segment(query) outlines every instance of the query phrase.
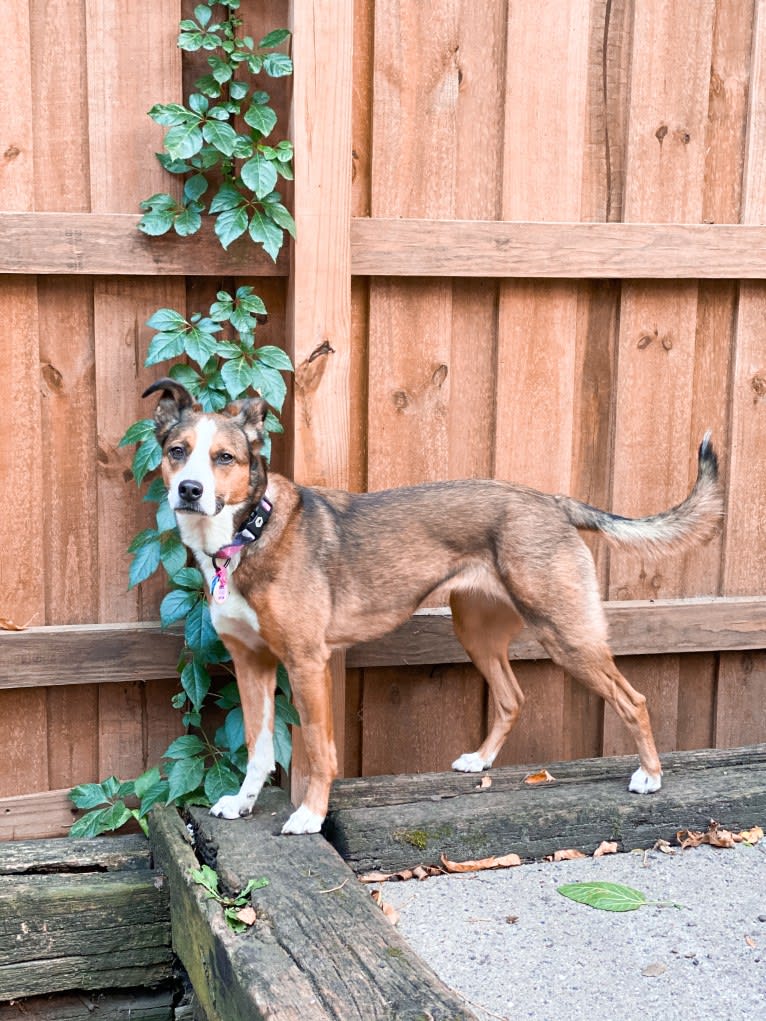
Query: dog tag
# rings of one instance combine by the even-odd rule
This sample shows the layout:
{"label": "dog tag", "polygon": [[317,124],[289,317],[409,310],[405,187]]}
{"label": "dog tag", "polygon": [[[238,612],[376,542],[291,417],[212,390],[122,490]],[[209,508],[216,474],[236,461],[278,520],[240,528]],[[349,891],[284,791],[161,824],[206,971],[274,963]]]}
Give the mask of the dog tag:
{"label": "dog tag", "polygon": [[226,601],[228,594],[228,584],[226,568],[221,567],[216,569],[215,576],[212,581],[211,590],[212,597],[216,603],[221,604]]}

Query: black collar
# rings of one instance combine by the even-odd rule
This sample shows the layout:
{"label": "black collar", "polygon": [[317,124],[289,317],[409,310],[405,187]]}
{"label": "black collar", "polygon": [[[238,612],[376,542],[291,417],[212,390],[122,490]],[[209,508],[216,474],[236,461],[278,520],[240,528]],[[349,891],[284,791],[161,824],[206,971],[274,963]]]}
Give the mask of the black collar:
{"label": "black collar", "polygon": [[220,559],[227,561],[243,547],[257,541],[260,537],[267,524],[273,509],[273,504],[263,495],[243,525],[235,534],[231,542],[225,546],[221,547],[213,556],[213,560]]}

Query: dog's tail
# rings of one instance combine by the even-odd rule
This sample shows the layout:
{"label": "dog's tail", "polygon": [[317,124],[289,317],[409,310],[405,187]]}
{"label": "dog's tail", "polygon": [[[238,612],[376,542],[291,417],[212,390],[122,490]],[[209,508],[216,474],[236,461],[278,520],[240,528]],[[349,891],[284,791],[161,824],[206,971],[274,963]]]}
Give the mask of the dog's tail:
{"label": "dog's tail", "polygon": [[652,516],[631,519],[603,511],[567,497],[559,496],[555,498],[569,519],[578,529],[601,532],[609,543],[621,548],[632,548],[655,556],[665,554],[672,550],[679,551],[709,540],[718,530],[723,513],[723,499],[719,482],[718,459],[707,432],[699,446],[697,479],[689,496],[681,503],[667,511]]}

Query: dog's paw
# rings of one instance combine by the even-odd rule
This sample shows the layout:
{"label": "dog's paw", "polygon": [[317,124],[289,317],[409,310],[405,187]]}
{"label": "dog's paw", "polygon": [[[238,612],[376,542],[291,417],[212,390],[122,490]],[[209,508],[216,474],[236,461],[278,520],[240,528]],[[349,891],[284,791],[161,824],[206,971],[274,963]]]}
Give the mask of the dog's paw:
{"label": "dog's paw", "polygon": [[480,757],[476,751],[472,753],[464,753],[452,763],[452,769],[456,771],[465,772],[480,772],[490,767],[492,763]]}
{"label": "dog's paw", "polygon": [[654,776],[648,773],[640,766],[634,773],[631,778],[629,786],[629,791],[634,793],[645,794],[656,792],[661,788],[661,773]]}
{"label": "dog's paw", "polygon": [[294,811],[283,826],[281,830],[282,834],[300,834],[317,833],[320,831],[324,818],[308,809],[305,805],[302,805]]}
{"label": "dog's paw", "polygon": [[251,813],[255,798],[250,798],[237,794],[223,796],[211,807],[210,814],[214,816],[226,819],[236,819]]}

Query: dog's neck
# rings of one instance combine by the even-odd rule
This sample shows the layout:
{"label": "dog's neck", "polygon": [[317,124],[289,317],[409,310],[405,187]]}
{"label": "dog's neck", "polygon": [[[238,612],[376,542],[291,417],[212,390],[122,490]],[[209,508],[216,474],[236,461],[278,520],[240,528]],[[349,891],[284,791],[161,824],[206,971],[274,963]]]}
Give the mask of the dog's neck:
{"label": "dog's neck", "polygon": [[[239,532],[247,530],[248,521],[262,502],[267,501],[269,513],[274,504],[275,495],[268,484],[265,489],[255,500],[235,505],[226,505],[216,514],[212,516],[178,513],[176,517],[180,536],[184,544],[197,556],[201,555],[212,559],[220,551],[229,547],[236,542]],[[245,541],[236,544],[243,547],[247,544],[247,536],[244,536]],[[260,537],[261,526],[253,541]]]}

